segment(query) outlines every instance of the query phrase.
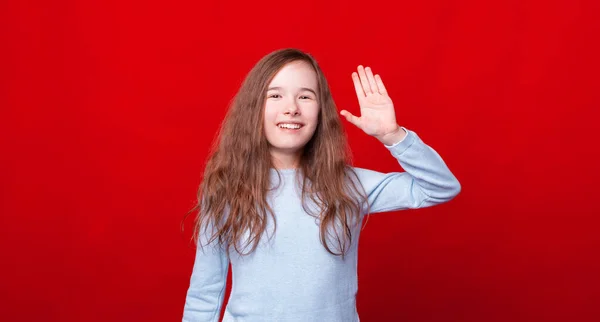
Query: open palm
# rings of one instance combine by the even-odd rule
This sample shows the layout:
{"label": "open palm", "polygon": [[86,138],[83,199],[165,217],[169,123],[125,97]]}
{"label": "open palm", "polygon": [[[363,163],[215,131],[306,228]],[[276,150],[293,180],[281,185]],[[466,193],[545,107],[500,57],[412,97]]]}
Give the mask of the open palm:
{"label": "open palm", "polygon": [[357,96],[359,103],[361,115],[358,117],[345,110],[340,112],[348,121],[355,125],[369,135],[380,137],[397,130],[398,126],[396,121],[395,112],[392,100],[388,95],[380,75],[374,75],[369,67],[364,68],[361,64],[357,69],[358,72],[353,72],[352,77]]}

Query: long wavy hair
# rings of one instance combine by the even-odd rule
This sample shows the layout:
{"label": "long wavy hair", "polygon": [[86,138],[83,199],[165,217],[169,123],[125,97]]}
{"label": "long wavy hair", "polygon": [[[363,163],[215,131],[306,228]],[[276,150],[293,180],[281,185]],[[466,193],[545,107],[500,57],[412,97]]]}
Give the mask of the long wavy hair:
{"label": "long wavy hair", "polygon": [[[266,200],[270,187],[270,170],[274,168],[269,150],[269,144],[264,134],[264,109],[268,84],[283,66],[293,61],[305,61],[313,67],[317,74],[318,86],[317,100],[320,106],[317,128],[312,138],[304,147],[299,166],[296,172],[296,179],[302,188],[301,196],[303,209],[310,215],[316,218],[319,225],[321,243],[330,254],[344,256],[350,246],[354,229],[360,224],[360,212],[362,205],[368,205],[366,195],[351,166],[351,154],[343,127],[326,79],[315,59],[309,54],[293,48],[276,50],[262,58],[248,73],[230,106],[209,155],[198,192],[197,204],[187,214],[198,211],[194,226],[193,239],[197,244],[201,234],[205,234],[202,239],[210,243],[216,240],[229,251],[231,247],[242,256],[254,251],[266,229],[269,218],[275,222],[274,212]],[[310,200],[316,207],[316,211],[306,204]],[[273,235],[277,228],[273,225]]]}

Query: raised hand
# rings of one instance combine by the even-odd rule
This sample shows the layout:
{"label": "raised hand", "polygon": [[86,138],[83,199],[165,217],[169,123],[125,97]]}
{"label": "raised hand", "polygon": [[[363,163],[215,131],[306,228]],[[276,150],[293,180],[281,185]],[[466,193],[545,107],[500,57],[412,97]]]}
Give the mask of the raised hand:
{"label": "raised hand", "polygon": [[361,116],[357,117],[346,110],[342,110],[340,114],[345,117],[348,121],[362,130],[367,134],[375,137],[385,144],[391,145],[400,140],[404,137],[405,133],[398,125],[396,121],[395,112],[392,100],[388,95],[380,75],[374,75],[369,67],[363,68],[363,66],[359,65],[356,72],[351,73],[360,107]]}

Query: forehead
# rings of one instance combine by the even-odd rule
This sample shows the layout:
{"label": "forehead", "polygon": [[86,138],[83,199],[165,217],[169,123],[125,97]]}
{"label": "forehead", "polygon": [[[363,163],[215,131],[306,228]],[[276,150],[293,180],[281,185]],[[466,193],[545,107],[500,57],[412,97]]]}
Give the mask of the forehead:
{"label": "forehead", "polygon": [[311,65],[304,61],[295,61],[287,64],[282,67],[269,84],[269,87],[291,87],[289,88],[306,87],[315,90],[317,89],[317,74]]}

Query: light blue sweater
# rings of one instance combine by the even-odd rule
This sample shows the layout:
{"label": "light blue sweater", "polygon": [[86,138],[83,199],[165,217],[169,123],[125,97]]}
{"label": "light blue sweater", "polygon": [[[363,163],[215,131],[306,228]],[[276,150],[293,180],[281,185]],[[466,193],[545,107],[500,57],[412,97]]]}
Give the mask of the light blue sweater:
{"label": "light blue sweater", "polygon": [[[249,255],[241,256],[232,250],[230,254],[232,273],[232,289],[222,321],[259,322],[271,321],[286,322],[303,322],[314,321],[343,322],[360,321],[356,309],[357,277],[357,250],[360,228],[354,231],[351,246],[345,258],[328,253],[320,242],[319,227],[314,218],[307,214],[302,208],[298,186],[294,184],[295,169],[280,170],[283,181],[276,190],[270,192],[267,199],[274,211],[277,227],[275,235],[270,238],[264,235],[256,250]],[[437,152],[423,142],[415,132],[403,128],[407,133],[403,140],[391,146],[384,145],[398,161],[406,172],[383,173],[361,168],[354,168],[360,182],[366,191],[371,208],[370,213],[429,207],[449,201],[460,192],[461,186]],[[203,248],[198,247],[183,312],[183,322],[218,321],[226,287],[226,280],[229,264],[226,254],[215,242]],[[271,174],[273,186],[277,186],[278,178],[273,168]],[[362,207],[361,218],[365,215],[366,207]],[[268,224],[267,232],[272,232],[272,226]]]}

